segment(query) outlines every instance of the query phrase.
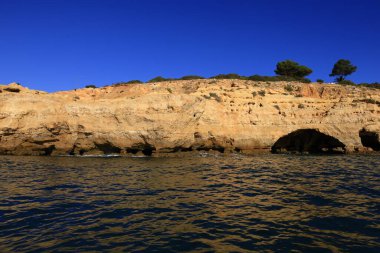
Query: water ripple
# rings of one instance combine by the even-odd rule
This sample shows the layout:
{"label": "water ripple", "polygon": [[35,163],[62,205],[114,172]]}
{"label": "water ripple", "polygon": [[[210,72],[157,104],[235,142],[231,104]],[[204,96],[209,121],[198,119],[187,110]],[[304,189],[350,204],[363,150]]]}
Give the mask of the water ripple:
{"label": "water ripple", "polygon": [[48,157],[0,157],[0,252],[244,252],[249,251],[270,252],[380,252],[380,158],[374,155],[322,156],[289,156],[283,155],[235,156],[226,157],[204,155],[196,158],[92,158]]}

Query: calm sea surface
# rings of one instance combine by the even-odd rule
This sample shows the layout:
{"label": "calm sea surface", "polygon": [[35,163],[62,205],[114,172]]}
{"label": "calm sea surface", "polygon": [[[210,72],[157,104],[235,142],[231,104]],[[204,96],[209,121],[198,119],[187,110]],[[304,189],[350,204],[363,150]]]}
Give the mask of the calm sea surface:
{"label": "calm sea surface", "polygon": [[195,157],[177,158],[80,158],[58,157],[0,157],[0,252],[245,252],[250,251],[267,252],[380,252],[380,155],[309,156],[270,155],[220,157],[216,156]]}

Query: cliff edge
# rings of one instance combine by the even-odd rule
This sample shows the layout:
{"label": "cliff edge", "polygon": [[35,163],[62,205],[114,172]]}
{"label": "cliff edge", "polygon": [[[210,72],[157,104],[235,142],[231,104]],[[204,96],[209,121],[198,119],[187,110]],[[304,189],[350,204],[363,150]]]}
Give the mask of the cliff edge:
{"label": "cliff edge", "polygon": [[156,155],[181,151],[191,151],[214,150],[218,152],[243,152],[248,153],[258,151],[270,152],[293,151],[324,152],[349,152],[373,150],[380,150],[380,90],[362,87],[321,84],[307,84],[291,82],[259,82],[244,80],[223,80],[202,79],[198,80],[171,81],[145,84],[133,84],[95,88],[89,88],[51,93],[31,90],[16,84],[0,85],[0,154],[23,155],[40,155],[135,154]]}

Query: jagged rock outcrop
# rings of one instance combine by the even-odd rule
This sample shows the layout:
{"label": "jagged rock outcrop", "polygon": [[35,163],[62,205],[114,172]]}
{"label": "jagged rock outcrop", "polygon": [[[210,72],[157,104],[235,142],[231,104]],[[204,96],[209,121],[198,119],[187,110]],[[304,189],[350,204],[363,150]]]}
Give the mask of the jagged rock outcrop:
{"label": "jagged rock outcrop", "polygon": [[[321,84],[310,84],[279,82],[270,83],[239,80],[205,80],[173,81],[145,84],[136,84],[82,89],[52,93],[31,90],[16,84],[0,86],[0,154],[25,155],[62,155],[111,154],[115,153],[124,155],[133,154],[157,155],[180,151],[214,150],[221,152],[237,151],[241,152],[270,151],[275,143],[288,143],[283,146],[276,146],[276,150],[292,146],[298,140],[276,141],[285,136],[301,136],[292,132],[304,129],[312,129],[315,136],[306,140],[314,140],[309,145],[314,150],[341,148],[347,151],[361,151],[377,149],[376,139],[380,133],[380,91],[372,88]],[[316,141],[315,131],[326,136],[331,136],[344,146],[325,146],[334,141]]]}

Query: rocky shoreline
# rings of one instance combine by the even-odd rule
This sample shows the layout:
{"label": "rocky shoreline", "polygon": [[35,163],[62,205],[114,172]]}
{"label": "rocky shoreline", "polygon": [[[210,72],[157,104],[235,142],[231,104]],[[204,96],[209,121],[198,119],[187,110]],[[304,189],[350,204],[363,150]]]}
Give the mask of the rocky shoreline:
{"label": "rocky shoreline", "polygon": [[380,150],[380,90],[365,87],[345,86],[330,84],[309,84],[293,82],[258,82],[246,80],[232,80],[201,79],[197,80],[179,80],[145,84],[133,84],[92,88],[88,88],[50,93],[28,89],[16,84],[0,85],[0,155],[93,155],[116,154],[124,156],[140,155],[157,156],[183,152],[215,152],[219,153],[292,152],[325,153],[367,152]]}

